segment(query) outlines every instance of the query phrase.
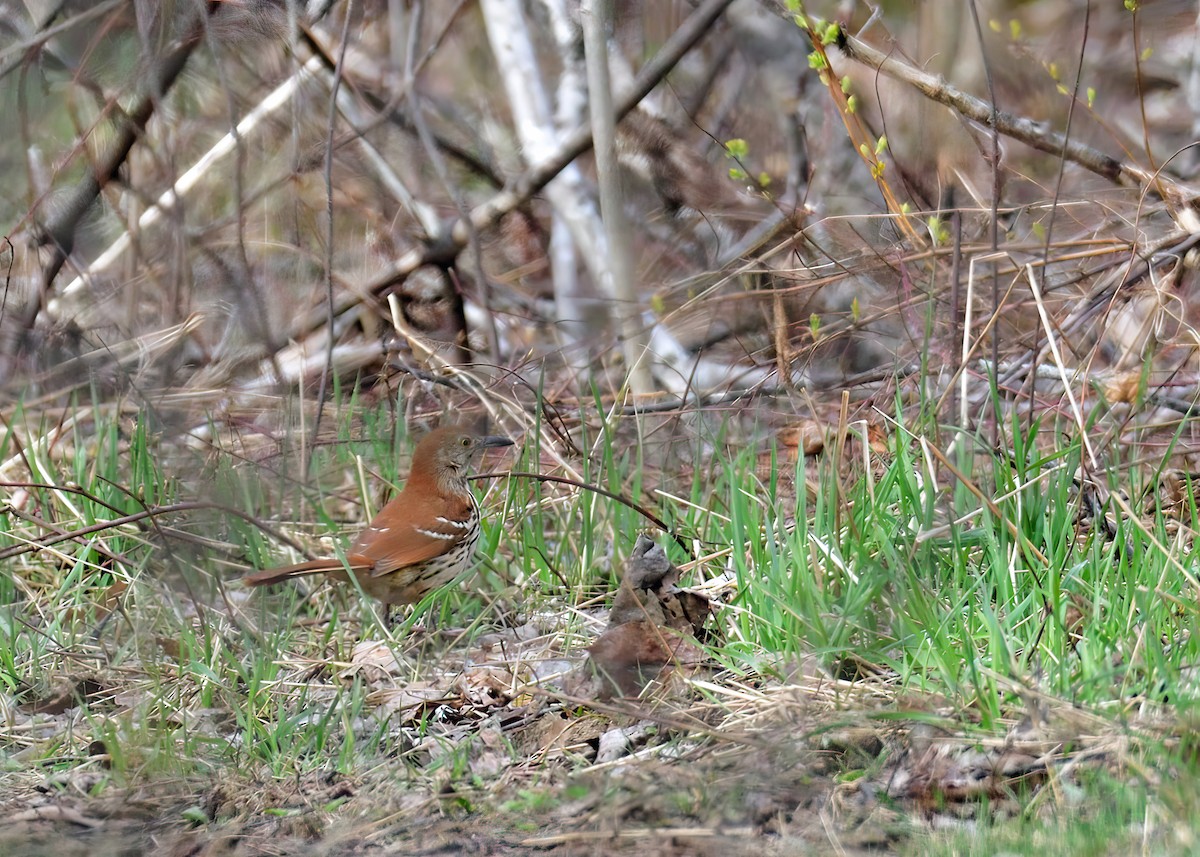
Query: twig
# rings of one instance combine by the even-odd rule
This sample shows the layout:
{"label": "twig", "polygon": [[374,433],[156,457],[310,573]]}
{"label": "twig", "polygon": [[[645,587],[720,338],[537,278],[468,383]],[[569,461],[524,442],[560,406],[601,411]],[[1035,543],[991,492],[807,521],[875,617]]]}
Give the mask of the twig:
{"label": "twig", "polygon": [[[485,230],[490,228],[506,215],[527,202],[577,157],[592,146],[591,125],[586,123],[562,140],[556,153],[545,161],[528,169],[512,183],[511,187],[471,211],[469,223],[460,219],[452,227],[449,238],[456,250],[464,247],[468,241],[470,229]],[[684,55],[700,40],[732,0],[706,0],[664,44],[656,56],[644,65],[632,87],[615,100],[614,109],[619,118],[631,110],[657,85]],[[381,293],[405,278],[414,270],[436,258],[440,248],[416,248],[401,257],[366,285],[373,294]]]}
{"label": "twig", "polygon": [[43,240],[53,249],[43,274],[43,299],[32,301],[23,318],[24,329],[31,329],[58,272],[73,249],[77,227],[96,198],[124,163],[135,142],[140,138],[159,101],[178,78],[196,46],[202,42],[206,31],[205,18],[221,5],[217,2],[209,2],[203,16],[197,19],[185,38],[162,59],[150,75],[151,79],[131,109],[123,113],[115,131],[115,139],[106,151],[70,192],[54,217],[47,219],[42,226]]}
{"label": "twig", "polygon": [[[253,516],[222,504],[205,501],[186,501],[170,505],[151,508],[107,521],[37,540],[31,543],[10,547],[0,551],[0,560],[8,559],[22,554],[34,552],[61,542],[76,539],[98,532],[170,514],[188,511],[212,509],[235,516],[253,525],[283,543],[302,553],[303,549],[294,541],[283,535]],[[70,490],[63,487],[47,484],[17,483],[0,483],[0,487],[11,485],[31,485],[52,490]]]}
{"label": "twig", "polygon": [[[291,97],[313,74],[322,65],[315,57],[281,83],[238,123],[235,129],[226,134],[215,144],[148,208],[138,217],[137,232],[145,232],[174,210],[177,205],[219,161],[235,150],[238,141],[248,137],[275,112],[290,102]],[[67,297],[83,287],[89,279],[111,267],[132,244],[133,231],[125,231],[59,293]]]}
{"label": "twig", "polygon": [[[422,245],[407,252],[362,286],[362,293],[381,297],[419,268],[427,264],[445,266],[468,244],[472,230],[481,232],[492,228],[505,216],[526,204],[568,165],[592,146],[591,126],[586,122],[561,140],[553,155],[522,173],[503,191],[471,210],[469,217],[456,220],[439,241]],[[643,66],[632,86],[615,100],[614,111],[618,119],[628,113],[656,86],[690,49],[708,33],[711,26],[733,0],[705,0],[663,45],[657,54]],[[292,338],[298,339],[316,330],[325,320],[309,317],[292,334]],[[363,301],[362,295],[354,295],[339,303],[344,312]],[[324,53],[326,63],[332,67],[332,60]]]}
{"label": "twig", "polygon": [[691,559],[696,559],[694,554],[684,538],[657,516],[640,505],[619,494],[594,485],[573,479],[538,473],[518,471],[510,471],[475,475],[468,478],[474,480],[481,480],[501,477],[533,479],[539,481],[568,485],[595,493],[613,500],[639,513],[669,536],[683,549]]}
{"label": "twig", "polygon": [[1160,197],[1183,205],[1197,198],[1197,192],[1189,187],[1135,165],[1119,160],[1049,129],[1044,123],[996,109],[985,101],[960,90],[938,77],[927,73],[876,49],[843,31],[835,44],[847,58],[873,68],[894,79],[910,85],[929,98],[953,109],[965,117],[1043,152],[1062,157],[1119,185],[1140,188],[1152,188]]}
{"label": "twig", "polygon": [[[326,222],[326,242],[324,264],[324,273],[326,322],[330,334],[327,338],[324,360],[319,378],[315,416],[310,440],[314,443],[319,435],[326,402],[326,396],[333,368],[335,338],[333,334],[336,313],[335,306],[334,277],[335,215],[333,200],[333,182],[332,178],[335,130],[338,113],[338,96],[343,76],[346,52],[349,42],[350,23],[353,17],[353,0],[348,0],[341,36],[340,48],[330,84],[330,100],[327,121],[327,139],[324,156],[323,173],[325,186]],[[310,441],[310,456],[303,461],[304,474],[308,472],[312,462]]]}

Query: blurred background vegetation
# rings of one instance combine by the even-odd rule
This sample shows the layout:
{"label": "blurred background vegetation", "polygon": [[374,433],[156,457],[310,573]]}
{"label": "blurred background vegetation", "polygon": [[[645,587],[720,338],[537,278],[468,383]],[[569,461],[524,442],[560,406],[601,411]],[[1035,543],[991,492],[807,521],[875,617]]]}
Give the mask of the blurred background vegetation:
{"label": "blurred background vegetation", "polygon": [[[17,850],[56,824],[104,827],[144,846],[153,836],[206,854],[232,830],[242,845],[363,853],[374,839],[414,847],[432,820],[484,817],[481,827],[426,832],[497,849],[589,846],[613,830],[685,830],[662,853],[760,853],[765,841],[799,849],[1078,853],[1192,853],[1197,803],[1193,730],[1197,433],[1192,416],[1200,391],[1195,313],[1200,64],[1196,5],[1182,0],[814,3],[727,0],[585,3],[562,0],[3,0],[0,4],[0,224],[0,726]],[[448,417],[491,427],[520,441],[514,458],[488,458],[484,557],[477,576],[410,613],[400,626],[321,587],[251,597],[234,581],[246,569],[331,550],[403,483],[412,436]],[[713,635],[696,641],[706,666],[654,705],[615,708],[563,680],[579,669],[646,516],[580,486],[600,487],[657,515],[684,581],[712,599]],[[611,138],[591,113],[605,64],[618,121]],[[638,750],[653,761],[626,780],[609,777],[616,759]],[[127,795],[150,783],[162,793],[131,810]],[[505,478],[504,467],[562,479]]]}

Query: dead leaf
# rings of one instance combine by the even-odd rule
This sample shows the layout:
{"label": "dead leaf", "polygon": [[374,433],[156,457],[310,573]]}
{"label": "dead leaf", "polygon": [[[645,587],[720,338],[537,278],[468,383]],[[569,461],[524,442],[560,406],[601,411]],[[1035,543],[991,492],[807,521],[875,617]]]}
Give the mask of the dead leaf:
{"label": "dead leaf", "polygon": [[338,678],[343,681],[348,681],[357,676],[369,684],[378,684],[389,678],[405,674],[406,670],[387,641],[377,640],[363,640],[356,644],[352,652],[350,661],[351,665],[338,673]]}
{"label": "dead leaf", "polygon": [[389,716],[400,715],[401,724],[418,720],[429,709],[445,705],[458,705],[461,701],[454,693],[447,693],[446,688],[434,686],[431,682],[414,682],[401,687],[376,690],[367,695],[366,702],[375,707],[381,716]]}
{"label": "dead leaf", "polygon": [[662,677],[665,670],[673,666],[693,666],[703,661],[704,653],[692,638],[647,620],[638,620],[607,629],[588,649],[590,665],[595,674],[607,681],[607,692],[614,690],[623,696],[636,697],[649,682]]}
{"label": "dead leaf", "polygon": [[91,678],[74,678],[58,684],[45,696],[21,706],[27,713],[38,714],[59,715],[86,702],[93,703],[99,700],[105,690],[103,685]]}
{"label": "dead leaf", "polygon": [[814,456],[820,453],[825,449],[830,432],[827,424],[811,418],[806,418],[792,425],[779,430],[777,437],[780,444],[790,450],[795,450],[789,454],[789,460],[794,461],[797,456],[797,451],[802,451],[806,457]]}

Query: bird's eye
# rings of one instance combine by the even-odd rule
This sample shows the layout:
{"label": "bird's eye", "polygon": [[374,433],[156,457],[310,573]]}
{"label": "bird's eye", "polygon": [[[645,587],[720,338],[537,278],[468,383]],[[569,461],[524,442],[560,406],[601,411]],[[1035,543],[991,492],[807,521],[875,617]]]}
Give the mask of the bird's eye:
{"label": "bird's eye", "polygon": [[465,436],[460,439],[460,443],[464,448],[471,446],[471,439]]}

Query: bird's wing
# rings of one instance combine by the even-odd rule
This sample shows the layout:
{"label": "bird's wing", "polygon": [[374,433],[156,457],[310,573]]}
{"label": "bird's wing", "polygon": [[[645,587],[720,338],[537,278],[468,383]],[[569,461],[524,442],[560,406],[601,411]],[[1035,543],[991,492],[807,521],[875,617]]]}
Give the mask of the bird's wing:
{"label": "bird's wing", "polygon": [[374,562],[371,577],[380,577],[400,569],[429,561],[447,552],[463,540],[469,530],[466,526],[455,522],[464,522],[471,516],[472,506],[469,499],[451,498],[440,498],[414,511],[406,504],[398,504],[394,513],[386,506],[361,533],[347,554],[366,557]]}

